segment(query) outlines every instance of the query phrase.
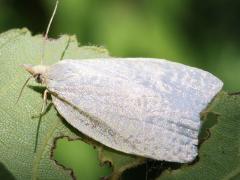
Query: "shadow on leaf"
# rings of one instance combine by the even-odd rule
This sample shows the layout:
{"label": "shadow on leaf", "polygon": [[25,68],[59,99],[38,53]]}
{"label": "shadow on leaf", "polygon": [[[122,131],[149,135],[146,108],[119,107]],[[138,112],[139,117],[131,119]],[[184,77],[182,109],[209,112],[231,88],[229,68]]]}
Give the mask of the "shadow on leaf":
{"label": "shadow on leaf", "polygon": [[0,164],[0,179],[14,180],[15,178],[14,177],[8,169],[1,163]]}

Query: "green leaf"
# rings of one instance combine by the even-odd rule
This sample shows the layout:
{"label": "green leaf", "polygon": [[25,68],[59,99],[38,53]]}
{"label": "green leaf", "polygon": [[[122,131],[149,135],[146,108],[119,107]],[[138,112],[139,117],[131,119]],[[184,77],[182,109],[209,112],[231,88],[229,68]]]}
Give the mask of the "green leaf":
{"label": "green leaf", "polygon": [[[91,155],[97,157],[97,152],[99,152],[101,158],[98,164],[108,161],[113,165],[113,170],[112,177],[119,177],[124,170],[141,163],[138,158],[113,151],[108,148],[103,148],[100,144],[90,140],[67,124],[58,114],[53,105],[48,106],[48,111],[42,118],[40,126],[37,149],[36,154],[34,151],[38,122],[38,118],[32,118],[33,115],[39,115],[43,101],[42,96],[44,88],[32,81],[25,89],[20,100],[16,105],[16,100],[23,85],[29,75],[18,65],[23,64],[39,64],[42,58],[43,38],[41,35],[34,36],[26,29],[16,29],[0,34],[0,98],[1,102],[0,107],[0,129],[0,162],[4,165],[0,170],[0,174],[6,174],[19,179],[69,179],[73,178],[84,179],[79,173],[73,173],[76,169],[64,161],[60,158],[58,162],[53,160],[54,157],[67,157],[65,149],[70,151],[74,148],[69,144],[65,146],[60,154],[56,146],[60,146],[57,140],[64,136],[70,139],[80,139],[90,144],[91,149],[93,145],[97,147],[89,157],[91,160]],[[44,64],[53,64],[64,58],[75,58],[79,59],[109,56],[107,51],[103,48],[91,46],[79,47],[75,37],[65,35],[56,40],[47,40],[44,55]],[[95,174],[106,175],[106,170],[99,166],[96,171],[103,171]],[[81,154],[85,153],[80,146],[77,152]],[[77,168],[85,168],[85,163]],[[89,173],[94,174],[89,166]],[[89,161],[83,159],[79,158],[79,161]],[[97,175],[95,179],[99,179]],[[90,145],[83,143],[87,146]]]}
{"label": "green leaf", "polygon": [[[180,168],[176,170],[166,170],[158,179],[162,180],[166,179],[168,180],[175,179],[173,180],[182,179],[203,179],[207,180],[230,179],[240,179],[240,95],[230,95],[226,93],[222,92],[217,97],[209,107],[206,113],[207,117],[204,121],[203,126],[207,132],[200,134],[205,134],[205,136],[201,136],[205,138],[205,139],[200,146],[199,152],[199,156],[198,160],[194,163],[190,165],[184,165]],[[204,125],[206,123],[208,125]]]}
{"label": "green leaf", "polygon": [[[37,149],[36,154],[34,151],[38,122],[37,118],[31,117],[40,113],[42,102],[42,94],[45,89],[32,81],[28,87],[26,87],[20,100],[16,105],[16,101],[22,86],[29,75],[18,65],[23,64],[39,64],[42,57],[43,37],[39,35],[33,37],[27,29],[16,29],[0,34],[0,98],[1,102],[0,107],[0,153],[0,179],[69,179],[73,178],[82,179],[89,177],[93,179],[99,179],[99,176],[104,176],[109,175],[110,178],[115,179],[119,178],[126,169],[135,167],[145,162],[145,159],[129,155],[112,150],[86,137],[67,124],[65,120],[60,117],[53,105],[49,106],[48,111],[43,117],[40,125]],[[199,151],[199,157],[194,163],[187,165],[173,165],[175,170],[165,170],[157,179],[238,179],[240,175],[240,95],[232,95],[222,92],[216,98],[204,114],[207,117],[204,121],[200,136],[201,143]],[[107,51],[103,48],[91,46],[87,47],[79,47],[75,37],[65,35],[56,40],[48,40],[46,46],[44,57],[44,64],[53,64],[57,62],[61,59],[72,58],[80,59],[84,58],[105,57],[109,56]],[[112,165],[112,173],[108,174],[110,170],[98,165],[108,163]],[[161,161],[161,171],[172,163],[169,163],[165,168]],[[69,156],[70,152],[75,152],[76,156]]]}

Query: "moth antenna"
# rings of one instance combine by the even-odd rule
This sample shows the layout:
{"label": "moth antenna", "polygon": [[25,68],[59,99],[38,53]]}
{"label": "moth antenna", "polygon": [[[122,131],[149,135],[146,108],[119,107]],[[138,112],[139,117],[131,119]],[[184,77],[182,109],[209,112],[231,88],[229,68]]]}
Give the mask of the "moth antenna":
{"label": "moth antenna", "polygon": [[44,36],[44,40],[43,44],[42,53],[41,64],[43,64],[44,55],[46,43],[46,41],[48,38],[48,34],[54,17],[55,16],[59,1],[57,0],[56,0],[56,4],[55,5],[54,10],[51,17],[49,22]]}
{"label": "moth antenna", "polygon": [[26,81],[22,87],[17,100],[16,103],[17,104],[22,94],[24,89],[29,81],[33,76],[30,76]]}

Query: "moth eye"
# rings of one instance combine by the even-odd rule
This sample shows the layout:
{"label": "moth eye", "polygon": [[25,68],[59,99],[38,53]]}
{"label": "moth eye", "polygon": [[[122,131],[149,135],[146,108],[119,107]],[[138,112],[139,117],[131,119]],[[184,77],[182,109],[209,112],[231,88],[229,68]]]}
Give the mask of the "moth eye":
{"label": "moth eye", "polygon": [[36,74],[35,77],[36,82],[41,83],[42,83],[42,75],[40,74]]}

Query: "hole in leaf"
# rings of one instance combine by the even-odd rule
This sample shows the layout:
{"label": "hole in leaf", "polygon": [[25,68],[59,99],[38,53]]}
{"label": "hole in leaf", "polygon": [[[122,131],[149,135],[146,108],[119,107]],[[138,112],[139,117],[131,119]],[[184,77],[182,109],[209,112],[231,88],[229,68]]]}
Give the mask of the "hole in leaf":
{"label": "hole in leaf", "polygon": [[90,145],[79,140],[70,140],[66,137],[62,138],[60,138],[56,140],[56,147],[53,151],[53,157],[56,162],[67,169],[71,169],[73,172],[75,178],[76,176],[76,179],[100,179],[101,177],[108,176],[111,172],[111,168],[105,165],[106,166],[100,166],[100,162],[98,158],[98,152]]}

